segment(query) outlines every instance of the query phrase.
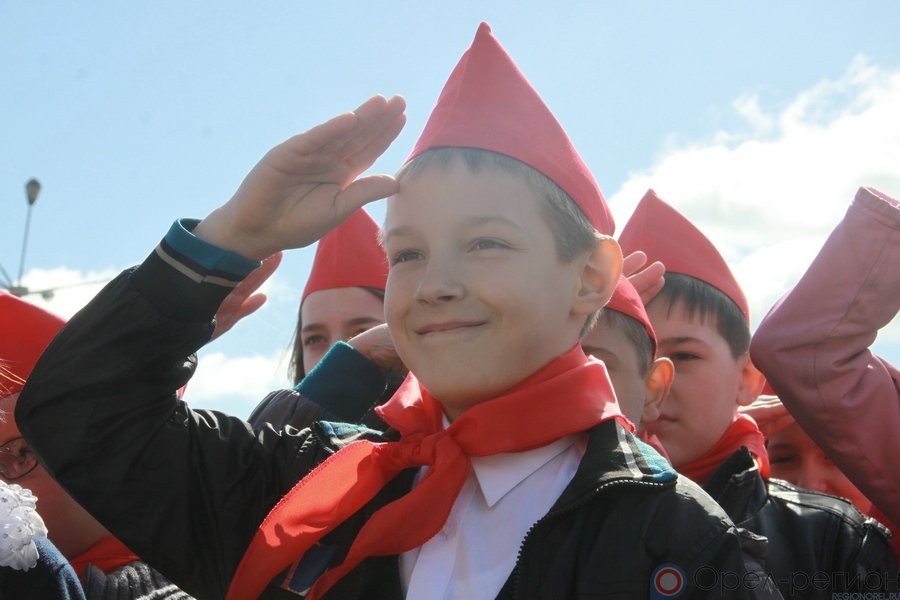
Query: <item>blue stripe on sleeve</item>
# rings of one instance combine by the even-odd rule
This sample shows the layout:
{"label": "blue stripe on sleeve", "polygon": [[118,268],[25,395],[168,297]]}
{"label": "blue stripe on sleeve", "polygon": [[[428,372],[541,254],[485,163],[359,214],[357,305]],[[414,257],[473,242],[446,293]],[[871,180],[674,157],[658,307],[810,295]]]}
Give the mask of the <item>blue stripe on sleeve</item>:
{"label": "blue stripe on sleeve", "polygon": [[183,218],[176,221],[171,227],[165,237],[166,242],[175,250],[204,268],[213,271],[223,271],[241,278],[245,277],[252,271],[260,266],[261,262],[250,260],[198,238],[192,232],[200,220]]}

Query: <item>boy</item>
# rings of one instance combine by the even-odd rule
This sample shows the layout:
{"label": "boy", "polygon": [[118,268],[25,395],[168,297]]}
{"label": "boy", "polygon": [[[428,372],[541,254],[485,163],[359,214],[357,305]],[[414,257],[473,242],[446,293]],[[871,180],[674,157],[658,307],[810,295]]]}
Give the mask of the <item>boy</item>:
{"label": "boy", "polygon": [[609,302],[599,316],[595,325],[581,340],[583,352],[605,362],[620,407],[624,415],[641,431],[645,425],[657,420],[673,379],[674,368],[670,359],[664,357],[656,358],[657,340],[637,291],[626,278],[622,275]]}
{"label": "boy", "polygon": [[[829,576],[826,587],[807,588],[804,593],[870,590],[890,589],[883,575],[897,571],[886,544],[884,527],[865,518],[846,501],[801,489],[781,481],[768,481],[769,463],[762,435],[753,420],[736,411],[757,399],[764,381],[749,359],[749,310],[741,288],[712,244],[687,220],[650,190],[643,198],[619,238],[624,251],[644,250],[650,260],[660,260],[666,267],[665,286],[647,305],[647,313],[658,337],[660,355],[668,356],[675,364],[675,379],[660,417],[647,428],[659,437],[675,468],[698,483],[719,502],[737,525],[769,538],[768,568],[786,598],[797,591],[796,573],[808,579],[821,572]],[[870,581],[856,580],[861,589],[848,583],[847,573],[875,574]]]}
{"label": "boy", "polygon": [[[735,528],[710,500],[661,464],[660,458],[629,435],[614,400],[602,363],[585,358],[576,342],[587,321],[608,299],[621,271],[621,255],[615,242],[594,232],[612,229],[599,189],[553,117],[484,24],[453,74],[399,180],[377,175],[355,181],[403,127],[403,100],[376,98],[275,148],[252,171],[231,200],[187,232],[178,224],[142,266],[117,278],[52,344],[23,394],[17,415],[49,468],[123,539],[189,590],[204,598],[306,597],[353,598],[555,598],[612,593],[633,598],[676,587],[688,596],[719,596],[718,584],[700,575],[743,572]],[[186,357],[206,341],[217,303],[236,279],[272,251],[309,244],[366,201],[389,195],[384,242],[391,267],[385,297],[386,317],[398,354],[412,374],[379,413],[392,428],[384,435],[358,427],[321,422],[306,430],[258,428],[211,411],[191,411],[171,393],[191,375]]]}

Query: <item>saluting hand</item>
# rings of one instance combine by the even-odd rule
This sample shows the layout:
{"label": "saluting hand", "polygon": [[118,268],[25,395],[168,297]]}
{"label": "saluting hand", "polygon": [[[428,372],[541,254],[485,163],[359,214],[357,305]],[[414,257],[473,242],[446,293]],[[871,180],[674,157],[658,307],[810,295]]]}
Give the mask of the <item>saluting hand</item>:
{"label": "saluting hand", "polygon": [[623,267],[623,272],[629,281],[635,288],[645,306],[659,293],[664,286],[665,282],[664,276],[665,270],[663,263],[656,261],[647,265],[647,255],[642,251],[638,250],[624,258]]}
{"label": "saluting hand", "polygon": [[250,172],[232,198],[205,218],[193,231],[198,237],[252,260],[260,260],[281,250],[309,245],[337,226],[355,210],[367,203],[396,193],[397,183],[391,175],[374,175],[357,179],[390,145],[405,124],[405,100],[398,96],[388,99],[375,95],[352,112],[344,113],[271,149]]}

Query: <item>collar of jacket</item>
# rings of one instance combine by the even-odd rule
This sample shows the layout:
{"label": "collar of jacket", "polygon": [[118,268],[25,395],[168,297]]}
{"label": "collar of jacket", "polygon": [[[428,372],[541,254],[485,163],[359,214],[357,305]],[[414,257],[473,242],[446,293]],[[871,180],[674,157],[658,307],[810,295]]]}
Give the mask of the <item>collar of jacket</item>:
{"label": "collar of jacket", "polygon": [[721,506],[737,525],[754,516],[766,502],[768,495],[766,482],[762,477],[750,451],[745,447],[741,447],[724,460],[702,487]]}
{"label": "collar of jacket", "polygon": [[609,484],[648,484],[656,486],[665,486],[674,485],[678,476],[666,459],[650,446],[640,440],[616,421],[610,420],[597,425],[589,431],[588,442],[585,454],[571,482],[551,509],[551,513],[559,510],[563,510],[575,504]]}

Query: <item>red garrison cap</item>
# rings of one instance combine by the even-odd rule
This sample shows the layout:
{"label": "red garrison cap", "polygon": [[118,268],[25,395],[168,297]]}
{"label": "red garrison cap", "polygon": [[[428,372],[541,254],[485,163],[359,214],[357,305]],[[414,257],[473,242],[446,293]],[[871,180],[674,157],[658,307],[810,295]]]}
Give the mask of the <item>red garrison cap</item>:
{"label": "red garrison cap", "polygon": [[13,380],[6,377],[0,378],[0,397],[19,392],[45,348],[65,323],[64,319],[37,306],[0,290],[0,364]]}
{"label": "red garrison cap", "polygon": [[716,288],[734,301],[749,322],[749,307],[746,297],[725,261],[710,241],[686,218],[660,199],[652,189],[645,194],[619,236],[619,243],[625,256],[639,249],[647,254],[648,262],[659,261],[664,264],[667,272],[683,274],[700,280]]}
{"label": "red garrison cap", "polygon": [[610,235],[614,232],[614,221],[596,182],[559,123],[507,53],[493,35],[488,23],[481,23],[470,48],[465,52],[446,83],[422,133],[407,161],[432,148],[445,147],[479,148],[506,155],[526,164],[549,178],[572,198],[599,232]]}
{"label": "red garrison cap", "polygon": [[643,326],[651,340],[653,348],[653,355],[656,356],[657,346],[657,338],[648,317],[643,303],[637,291],[625,276],[620,277],[612,296],[605,308],[611,310],[621,313],[637,321]]}
{"label": "red garrison cap", "polygon": [[342,224],[319,240],[311,272],[302,296],[301,303],[311,293],[322,290],[347,287],[366,287],[385,290],[388,268],[385,253],[378,240],[379,226],[362,208],[350,215]]}

